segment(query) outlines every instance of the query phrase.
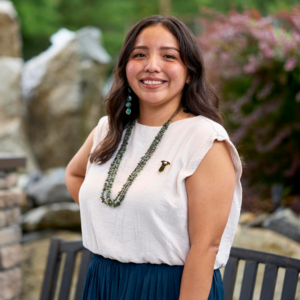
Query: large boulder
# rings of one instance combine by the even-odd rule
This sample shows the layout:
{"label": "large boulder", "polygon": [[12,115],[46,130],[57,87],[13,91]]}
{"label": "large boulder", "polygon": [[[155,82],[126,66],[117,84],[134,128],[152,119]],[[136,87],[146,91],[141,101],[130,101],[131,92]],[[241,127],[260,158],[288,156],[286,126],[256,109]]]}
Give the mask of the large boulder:
{"label": "large boulder", "polygon": [[63,229],[80,230],[81,226],[80,217],[80,212],[79,207],[77,203],[71,203],[65,202],[63,203],[59,203],[47,204],[30,210],[25,213],[22,217],[22,227],[24,231],[29,232],[40,230],[51,229]]}
{"label": "large boulder", "polygon": [[103,99],[102,90],[106,80],[107,65],[110,61],[110,57],[100,43],[101,31],[93,27],[86,27],[76,32],[72,32],[66,29],[61,29],[51,37],[52,46],[44,52],[25,63],[22,76],[22,92],[26,108],[26,121],[29,137],[40,165],[43,170],[48,168],[65,166],[80,147],[90,132],[96,125],[100,117],[106,114],[104,105],[100,103]]}

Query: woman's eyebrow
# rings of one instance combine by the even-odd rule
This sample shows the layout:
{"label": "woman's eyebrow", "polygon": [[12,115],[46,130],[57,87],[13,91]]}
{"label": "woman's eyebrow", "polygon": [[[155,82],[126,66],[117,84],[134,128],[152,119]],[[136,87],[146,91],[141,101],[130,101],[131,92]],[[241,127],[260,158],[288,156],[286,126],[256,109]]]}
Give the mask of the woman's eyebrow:
{"label": "woman's eyebrow", "polygon": [[179,49],[178,49],[174,47],[160,47],[160,49],[167,50],[172,49],[177,51],[180,52]]}
{"label": "woman's eyebrow", "polygon": [[[179,49],[178,49],[174,47],[160,47],[161,50],[167,50],[172,49],[177,51],[180,52]],[[137,46],[133,48],[132,51],[136,49],[144,49],[148,50],[149,48],[146,46]]]}

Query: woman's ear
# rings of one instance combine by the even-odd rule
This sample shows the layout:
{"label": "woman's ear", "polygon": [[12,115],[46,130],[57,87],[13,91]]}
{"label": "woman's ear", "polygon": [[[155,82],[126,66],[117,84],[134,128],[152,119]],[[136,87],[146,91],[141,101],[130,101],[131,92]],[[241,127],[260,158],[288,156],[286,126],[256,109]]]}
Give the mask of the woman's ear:
{"label": "woman's ear", "polygon": [[190,74],[188,77],[187,75],[186,84],[189,84],[191,79],[191,78]]}

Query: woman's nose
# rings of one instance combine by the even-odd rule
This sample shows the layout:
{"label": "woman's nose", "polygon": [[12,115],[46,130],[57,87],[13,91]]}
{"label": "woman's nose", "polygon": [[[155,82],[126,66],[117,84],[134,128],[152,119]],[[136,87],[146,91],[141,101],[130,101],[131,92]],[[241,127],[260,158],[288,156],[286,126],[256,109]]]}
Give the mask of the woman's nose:
{"label": "woman's nose", "polygon": [[153,55],[154,56],[150,56],[146,61],[145,69],[144,71],[152,73],[153,72],[160,72],[160,70],[161,70],[159,61],[158,57]]}

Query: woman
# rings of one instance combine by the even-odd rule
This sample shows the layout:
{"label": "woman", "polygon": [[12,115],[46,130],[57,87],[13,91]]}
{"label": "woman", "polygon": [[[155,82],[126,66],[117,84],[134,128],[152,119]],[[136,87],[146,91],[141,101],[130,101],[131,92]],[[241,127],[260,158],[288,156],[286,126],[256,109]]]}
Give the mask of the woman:
{"label": "woman", "polygon": [[66,175],[66,184],[73,198],[80,206],[83,240],[83,245],[94,253],[87,273],[82,300],[118,299],[199,300],[224,300],[222,277],[219,269],[226,265],[240,214],[242,191],[240,180],[242,168],[238,153],[222,124],[218,98],[211,86],[206,81],[203,61],[196,39],[187,27],[175,17],[152,16],[138,22],[130,31],[126,37],[115,73],[114,83],[105,101],[107,116],[102,117],[81,148],[67,166]]}

